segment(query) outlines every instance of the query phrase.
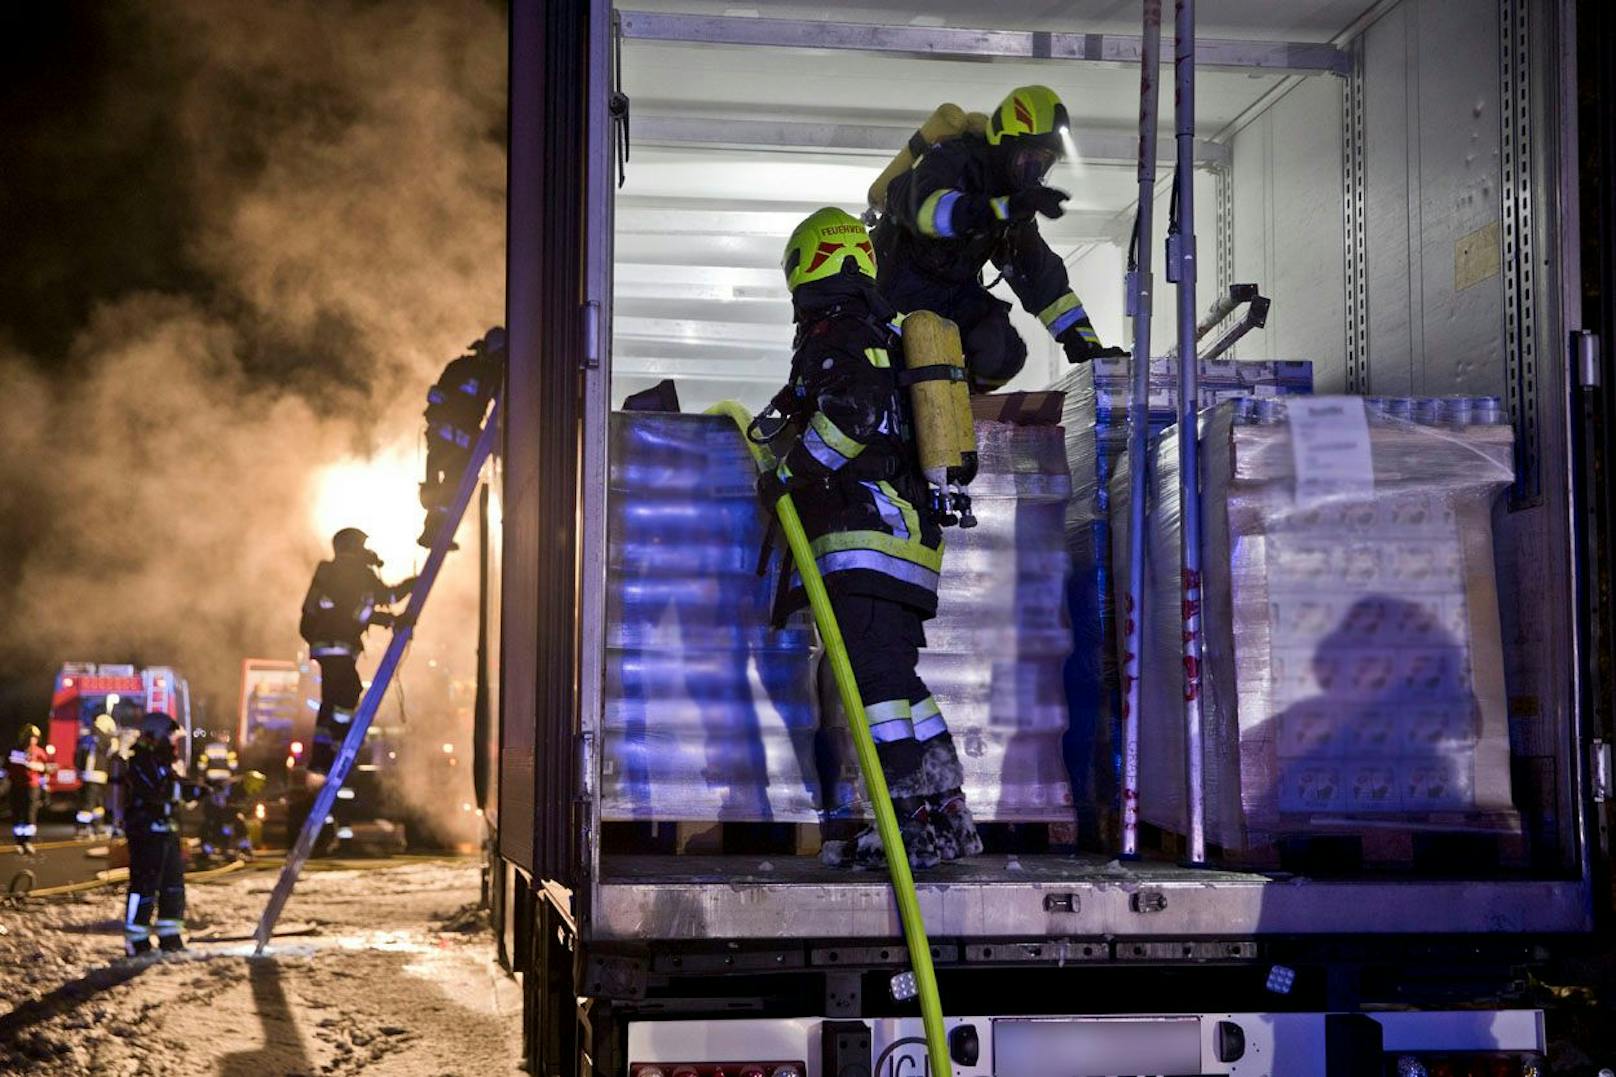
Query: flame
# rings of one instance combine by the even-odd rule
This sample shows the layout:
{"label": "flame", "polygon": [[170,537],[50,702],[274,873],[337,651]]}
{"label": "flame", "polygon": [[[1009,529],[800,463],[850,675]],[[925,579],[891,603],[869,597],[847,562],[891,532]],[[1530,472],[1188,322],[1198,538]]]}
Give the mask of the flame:
{"label": "flame", "polygon": [[349,457],[328,466],[315,475],[310,524],[322,544],[328,543],[332,534],[346,526],[358,527],[369,535],[369,545],[390,567],[384,577],[390,580],[424,557],[425,551],[414,543],[423,525],[424,513],[418,498],[423,466],[413,442],[396,444],[369,457]]}

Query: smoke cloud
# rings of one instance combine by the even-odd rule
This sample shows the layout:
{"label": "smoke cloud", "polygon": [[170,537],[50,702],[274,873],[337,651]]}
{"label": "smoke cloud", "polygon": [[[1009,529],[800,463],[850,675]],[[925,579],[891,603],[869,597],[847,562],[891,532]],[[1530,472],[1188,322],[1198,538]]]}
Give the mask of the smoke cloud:
{"label": "smoke cloud", "polygon": [[[323,467],[417,442],[425,390],[445,361],[503,316],[505,13],[486,2],[296,2],[255,5],[189,0],[156,6],[97,6],[98,31],[111,43],[105,84],[73,101],[72,124],[34,123],[17,143],[22,174],[41,179],[33,212],[62,218],[55,228],[21,229],[16,256],[32,263],[0,310],[0,518],[6,521],[0,580],[0,669],[45,691],[62,660],[131,661],[179,667],[218,728],[232,725],[242,658],[294,655],[298,606],[314,565],[329,549],[309,510]],[[423,643],[452,671],[470,676],[475,629],[475,550],[453,557],[419,630]],[[29,215],[14,193],[2,219]]]}

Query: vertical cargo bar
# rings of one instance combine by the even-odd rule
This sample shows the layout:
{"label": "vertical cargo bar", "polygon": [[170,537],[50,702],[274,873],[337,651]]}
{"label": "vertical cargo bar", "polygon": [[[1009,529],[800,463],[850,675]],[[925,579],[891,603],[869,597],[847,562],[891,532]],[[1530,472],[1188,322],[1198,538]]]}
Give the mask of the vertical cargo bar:
{"label": "vertical cargo bar", "polygon": [[1183,648],[1188,860],[1194,865],[1206,863],[1202,687],[1202,602],[1201,510],[1198,453],[1198,382],[1196,274],[1197,270],[1194,219],[1195,52],[1194,31],[1194,0],[1176,0],[1175,41],[1175,111],[1177,154],[1175,184],[1177,234],[1176,253],[1177,311],[1179,347],[1178,432],[1181,519]]}
{"label": "vertical cargo bar", "polygon": [[1146,519],[1148,408],[1153,293],[1152,261],[1154,188],[1156,179],[1161,13],[1161,0],[1144,0],[1141,60],[1137,214],[1135,244],[1137,263],[1130,268],[1129,295],[1133,324],[1131,393],[1129,409],[1130,525],[1129,536],[1130,550],[1127,607],[1124,612],[1124,647],[1122,659],[1123,705],[1122,856],[1129,859],[1138,856],[1140,656],[1143,642],[1145,529]]}

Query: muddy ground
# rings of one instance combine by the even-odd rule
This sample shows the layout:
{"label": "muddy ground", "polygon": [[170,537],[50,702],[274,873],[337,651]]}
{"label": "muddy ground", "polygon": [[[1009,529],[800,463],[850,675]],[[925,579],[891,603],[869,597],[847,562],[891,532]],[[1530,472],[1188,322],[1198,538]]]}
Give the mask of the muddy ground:
{"label": "muddy ground", "polygon": [[281,920],[289,934],[277,937],[268,957],[255,958],[249,939],[276,873],[252,869],[190,886],[187,919],[192,941],[186,954],[133,960],[121,958],[122,888],[54,898],[32,898],[0,908],[0,1072],[193,1075],[332,1074],[486,1074],[518,1071],[521,1005],[519,990],[497,965],[486,919],[476,911],[479,868],[470,860],[416,860],[320,867],[304,875]]}

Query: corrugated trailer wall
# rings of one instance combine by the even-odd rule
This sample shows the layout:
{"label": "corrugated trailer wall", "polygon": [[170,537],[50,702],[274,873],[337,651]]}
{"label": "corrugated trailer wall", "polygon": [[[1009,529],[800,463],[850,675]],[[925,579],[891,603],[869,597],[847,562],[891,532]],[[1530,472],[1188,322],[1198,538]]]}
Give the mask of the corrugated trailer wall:
{"label": "corrugated trailer wall", "polygon": [[1235,349],[1240,359],[1311,359],[1316,393],[1341,393],[1344,381],[1344,249],[1342,225],[1342,158],[1341,113],[1344,81],[1337,77],[1305,80],[1239,132],[1232,140],[1233,265],[1236,282],[1256,282],[1273,301],[1266,329],[1249,335]]}

